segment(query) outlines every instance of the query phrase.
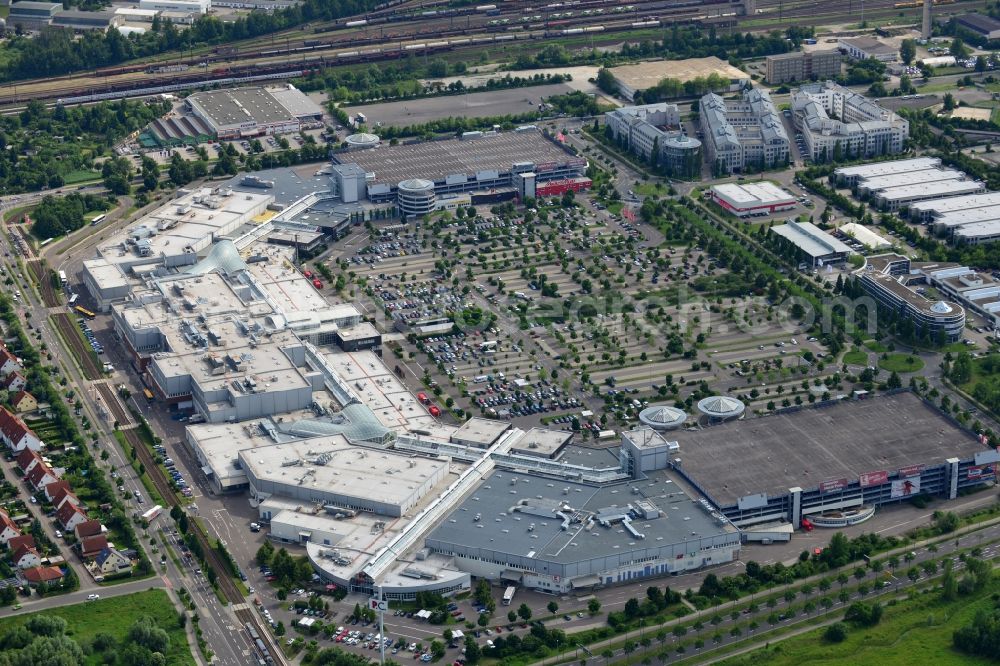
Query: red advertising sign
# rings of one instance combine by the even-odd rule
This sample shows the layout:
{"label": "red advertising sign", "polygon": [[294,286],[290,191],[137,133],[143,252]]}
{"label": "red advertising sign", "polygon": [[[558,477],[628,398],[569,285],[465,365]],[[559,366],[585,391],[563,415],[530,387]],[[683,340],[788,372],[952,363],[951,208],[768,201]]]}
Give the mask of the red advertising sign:
{"label": "red advertising sign", "polygon": [[986,465],[969,467],[967,471],[967,479],[978,479],[991,476],[994,474],[994,470],[993,465],[989,464]]}
{"label": "red advertising sign", "polygon": [[885,471],[874,471],[870,472],[864,473],[859,476],[859,485],[863,488],[871,486],[885,484],[888,480],[888,473]]}
{"label": "red advertising sign", "polygon": [[848,480],[843,478],[841,479],[829,480],[819,483],[819,489],[821,493],[826,493],[841,490],[848,485]]}
{"label": "red advertising sign", "polygon": [[922,471],[922,465],[913,465],[898,469],[898,474],[900,478],[910,477],[915,476],[919,476]]}

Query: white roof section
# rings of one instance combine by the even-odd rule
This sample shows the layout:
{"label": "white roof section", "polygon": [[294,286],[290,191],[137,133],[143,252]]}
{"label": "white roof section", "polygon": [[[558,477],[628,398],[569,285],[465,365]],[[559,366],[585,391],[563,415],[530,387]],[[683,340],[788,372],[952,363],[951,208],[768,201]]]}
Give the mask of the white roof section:
{"label": "white roof section", "polygon": [[858,183],[859,189],[874,192],[882,191],[890,188],[902,186],[953,180],[964,180],[966,176],[963,172],[952,169],[941,169],[933,168],[910,172],[892,174],[860,179]]}
{"label": "white roof section", "polygon": [[731,418],[742,414],[745,410],[745,406],[743,402],[735,398],[727,396],[711,396],[700,400],[697,404],[698,410],[707,416],[714,418]]}
{"label": "white roof section", "polygon": [[511,428],[510,424],[506,422],[474,416],[454,432],[451,438],[452,442],[459,442],[486,447],[491,446],[497,442],[501,436]]}
{"label": "white roof section", "polygon": [[800,222],[790,221],[785,224],[771,227],[771,231],[785,238],[796,245],[800,250],[813,257],[821,257],[831,254],[839,253],[852,254],[851,248],[841,241],[808,222]]}
{"label": "white roof section", "polygon": [[291,84],[275,87],[267,87],[267,92],[295,118],[322,116],[323,110],[320,106],[304,93]]}
{"label": "white roof section", "polygon": [[656,429],[670,429],[682,426],[685,422],[687,418],[687,414],[683,410],[667,405],[653,405],[640,412],[639,416],[640,422]]}
{"label": "white roof section", "polygon": [[841,178],[870,178],[893,174],[906,173],[938,167],[941,163],[940,158],[924,157],[897,160],[837,168],[834,173]]}
{"label": "white roof section", "polygon": [[1000,220],[1000,206],[993,206],[977,208],[967,209],[945,213],[934,219],[933,223],[935,230],[940,231],[977,223],[988,222],[996,220]]}
{"label": "white roof section", "polygon": [[945,213],[976,208],[1000,206],[1000,192],[985,192],[976,194],[913,203],[910,207],[911,213],[934,213],[940,215]]}
{"label": "white roof section", "polygon": [[794,202],[795,198],[783,189],[772,183],[765,181],[745,184],[727,183],[713,186],[714,191],[734,204],[747,207],[770,205],[786,202]]}
{"label": "white roof section", "polygon": [[873,250],[888,248],[892,246],[891,242],[868,228],[858,223],[850,222],[839,227],[839,231],[852,237],[866,247]]}
{"label": "white roof section", "polygon": [[954,231],[954,236],[959,239],[972,239],[990,237],[1000,235],[1000,220],[992,220],[990,221],[980,222],[963,225]]}
{"label": "white roof section", "polygon": [[906,185],[885,189],[877,194],[877,198],[888,201],[903,201],[913,198],[922,198],[955,195],[983,190],[984,184],[978,181],[971,180],[961,181],[948,180],[912,185]]}

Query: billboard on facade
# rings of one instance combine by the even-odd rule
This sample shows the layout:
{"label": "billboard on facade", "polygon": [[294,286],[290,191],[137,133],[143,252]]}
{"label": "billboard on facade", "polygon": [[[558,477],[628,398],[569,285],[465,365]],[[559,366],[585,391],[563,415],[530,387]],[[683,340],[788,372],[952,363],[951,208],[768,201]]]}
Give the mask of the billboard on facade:
{"label": "billboard on facade", "polygon": [[888,479],[888,473],[885,471],[873,471],[864,473],[859,476],[859,483],[862,488],[886,483]]}
{"label": "billboard on facade", "polygon": [[967,471],[967,479],[980,479],[993,476],[994,472],[994,465],[983,465],[981,466],[970,466]]}
{"label": "billboard on facade", "polygon": [[821,493],[826,493],[841,490],[848,485],[848,481],[845,477],[841,479],[827,480],[819,484],[819,489]]}
{"label": "billboard on facade", "polygon": [[901,478],[911,477],[920,475],[922,471],[922,465],[913,465],[901,468],[898,471],[898,476]]}
{"label": "billboard on facade", "polygon": [[920,493],[921,481],[920,477],[911,477],[893,480],[890,493],[890,498],[899,498],[903,497],[914,496]]}

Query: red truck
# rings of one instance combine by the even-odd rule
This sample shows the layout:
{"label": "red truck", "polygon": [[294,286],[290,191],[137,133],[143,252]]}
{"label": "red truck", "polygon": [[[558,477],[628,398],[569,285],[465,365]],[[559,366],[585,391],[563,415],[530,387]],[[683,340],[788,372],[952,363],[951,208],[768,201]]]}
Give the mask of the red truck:
{"label": "red truck", "polygon": [[323,283],[318,279],[313,279],[312,282],[313,286],[317,289],[322,289],[323,287]]}
{"label": "red truck", "polygon": [[310,270],[305,270],[303,273],[306,278],[308,279],[312,279],[313,278],[313,274]]}
{"label": "red truck", "polygon": [[417,395],[418,400],[421,404],[428,405],[431,403],[426,393],[420,391]]}
{"label": "red truck", "polygon": [[438,417],[441,415],[441,411],[438,407],[434,405],[430,405],[429,410],[430,414],[434,417]]}

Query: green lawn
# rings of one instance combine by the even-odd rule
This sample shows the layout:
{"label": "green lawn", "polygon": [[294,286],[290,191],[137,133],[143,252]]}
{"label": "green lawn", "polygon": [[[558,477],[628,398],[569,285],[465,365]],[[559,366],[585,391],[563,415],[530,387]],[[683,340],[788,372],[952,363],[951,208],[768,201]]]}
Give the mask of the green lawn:
{"label": "green lawn", "polygon": [[633,187],[636,194],[644,196],[665,195],[669,192],[668,187],[660,183],[641,183]]}
{"label": "green lawn", "polygon": [[844,353],[843,362],[849,365],[860,365],[867,366],[868,362],[868,353],[861,350],[854,349],[854,350]]}
{"label": "green lawn", "polygon": [[928,593],[886,608],[882,621],[877,627],[866,629],[848,628],[848,638],[841,644],[830,644],[822,639],[822,629],[811,631],[746,654],[719,662],[727,666],[780,666],[864,664],[877,664],[881,666],[909,666],[913,664],[932,664],[936,666],[978,666],[996,662],[968,656],[953,650],[951,644],[953,632],[972,618],[979,609],[988,609],[993,605],[989,595],[1000,589],[1000,584],[994,582],[988,589],[972,597],[962,597],[951,603],[940,602],[937,592]]}
{"label": "green lawn", "polygon": [[888,348],[884,345],[876,340],[871,339],[864,341],[864,346],[870,350],[874,352],[879,353],[887,352]]}
{"label": "green lawn", "polygon": [[[170,640],[166,663],[175,666],[195,665],[184,629],[178,623],[178,613],[164,590],[153,589],[134,594],[41,611],[48,615],[60,616],[68,622],[67,634],[79,643],[85,652],[89,652],[89,645],[96,634],[103,632],[110,634],[120,641],[135,619],[143,615],[151,616],[163,630],[167,630]],[[13,628],[22,624],[31,614],[8,616],[0,620],[0,635],[6,634]],[[96,666],[105,663],[101,654],[88,654],[87,666]]]}
{"label": "green lawn", "polygon": [[72,185],[84,182],[100,180],[102,175],[99,172],[87,170],[75,170],[67,173],[63,176],[64,184],[67,185]]}
{"label": "green lawn", "polygon": [[878,365],[881,369],[892,372],[913,372],[921,370],[924,366],[924,362],[920,358],[904,354],[890,354],[885,358],[878,359]]}

